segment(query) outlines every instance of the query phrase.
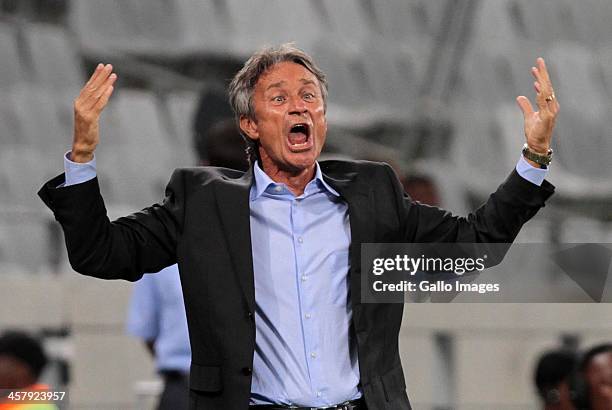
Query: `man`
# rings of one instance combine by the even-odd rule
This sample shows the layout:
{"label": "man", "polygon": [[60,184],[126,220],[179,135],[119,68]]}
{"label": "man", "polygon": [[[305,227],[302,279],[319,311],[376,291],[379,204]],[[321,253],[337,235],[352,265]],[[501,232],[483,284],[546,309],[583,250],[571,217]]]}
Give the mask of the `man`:
{"label": "man", "polygon": [[155,275],[146,275],[134,285],[128,313],[126,327],[129,334],[139,337],[145,342],[148,349],[155,359],[155,365],[164,382],[164,388],[158,402],[157,410],[179,410],[188,408],[188,376],[191,360],[191,354],[189,343],[188,328],[179,277],[178,266],[174,264],[162,270]]}
{"label": "man", "polygon": [[75,135],[71,152],[65,162],[68,172],[49,181],[39,193],[63,227],[72,266],[81,273],[107,279],[138,280],[144,272],[152,272],[178,261],[188,321],[192,354],[190,394],[192,408],[241,410],[250,405],[274,408],[410,409],[397,345],[403,306],[398,304],[362,304],[360,297],[360,244],[366,242],[510,242],[554,191],[534,160],[545,164],[558,107],[543,59],[533,69],[539,112],[535,112],[525,96],[517,100],[525,115],[525,129],[531,166],[523,158],[488,202],[467,218],[456,217],[436,208],[415,204],[403,196],[401,185],[389,166],[375,162],[317,161],[325,141],[327,82],[309,55],[288,44],[254,54],[237,73],[229,87],[230,101],[247,144],[252,166],[246,173],[219,168],[186,169],[174,171],[163,202],[111,223],[106,216],[95,175],[94,150],[99,141],[98,117],[107,103],[117,78],[110,65],[99,66],[75,102]]}
{"label": "man", "polygon": [[0,390],[5,390],[0,392],[0,410],[26,410],[30,409],[41,410],[57,410],[58,407],[49,401],[43,401],[34,404],[22,402],[11,398],[10,392],[29,392],[42,394],[49,391],[49,386],[38,382],[48,360],[41,343],[26,333],[19,331],[7,331],[0,336]]}
{"label": "man", "polygon": [[586,394],[588,398],[589,409],[594,410],[608,410],[612,408],[612,344],[605,344],[597,345],[588,350],[584,355],[581,362],[580,369],[586,385]]}
{"label": "man", "polygon": [[575,406],[572,402],[572,393],[571,380],[577,368],[577,363],[576,354],[570,351],[564,350],[553,350],[545,353],[539,358],[536,368],[534,378],[537,391],[543,403],[543,410],[574,410]]}

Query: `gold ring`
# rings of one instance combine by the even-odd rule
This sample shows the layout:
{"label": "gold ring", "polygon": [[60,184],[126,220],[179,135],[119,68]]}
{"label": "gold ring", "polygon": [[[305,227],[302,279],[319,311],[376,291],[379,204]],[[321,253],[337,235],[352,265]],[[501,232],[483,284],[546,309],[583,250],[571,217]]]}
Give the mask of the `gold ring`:
{"label": "gold ring", "polygon": [[548,102],[550,102],[552,101],[556,98],[554,93],[552,93],[552,94],[544,99]]}

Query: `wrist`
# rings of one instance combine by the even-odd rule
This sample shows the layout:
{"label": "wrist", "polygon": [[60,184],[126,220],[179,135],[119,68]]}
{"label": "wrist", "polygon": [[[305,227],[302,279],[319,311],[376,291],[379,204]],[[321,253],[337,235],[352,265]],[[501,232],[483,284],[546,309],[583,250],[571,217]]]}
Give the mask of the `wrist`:
{"label": "wrist", "polygon": [[550,147],[544,154],[535,151],[529,144],[525,143],[522,150],[522,154],[526,161],[531,165],[537,168],[547,168],[550,164],[553,155],[553,151]]}
{"label": "wrist", "polygon": [[80,163],[86,163],[92,161],[94,157],[94,151],[92,150],[87,150],[79,149],[73,146],[69,156],[71,161],[73,162]]}
{"label": "wrist", "polygon": [[531,143],[527,142],[527,147],[528,145],[529,150],[539,155],[548,155],[548,153],[550,149],[550,144],[539,144]]}

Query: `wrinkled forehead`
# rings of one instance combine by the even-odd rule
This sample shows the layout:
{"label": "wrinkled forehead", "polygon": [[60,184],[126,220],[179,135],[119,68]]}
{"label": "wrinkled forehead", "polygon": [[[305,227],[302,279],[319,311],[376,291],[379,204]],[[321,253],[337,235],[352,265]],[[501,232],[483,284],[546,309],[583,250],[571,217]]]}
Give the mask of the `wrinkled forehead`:
{"label": "wrinkled forehead", "polygon": [[306,84],[311,84],[317,87],[320,87],[319,81],[315,75],[305,67],[298,63],[288,61],[275,64],[267,69],[265,72],[260,75],[255,85],[255,91],[264,92],[271,88],[280,87],[285,87],[300,86]]}

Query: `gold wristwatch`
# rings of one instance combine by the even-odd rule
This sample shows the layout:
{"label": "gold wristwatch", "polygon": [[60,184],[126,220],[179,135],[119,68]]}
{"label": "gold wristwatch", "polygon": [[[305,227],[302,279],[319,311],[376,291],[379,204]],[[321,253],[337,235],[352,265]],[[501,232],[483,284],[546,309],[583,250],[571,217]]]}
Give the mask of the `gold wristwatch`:
{"label": "gold wristwatch", "polygon": [[553,149],[550,147],[545,155],[539,154],[531,150],[530,149],[527,143],[525,143],[522,149],[522,154],[525,158],[530,160],[538,164],[542,168],[546,168],[550,165],[553,153]]}

